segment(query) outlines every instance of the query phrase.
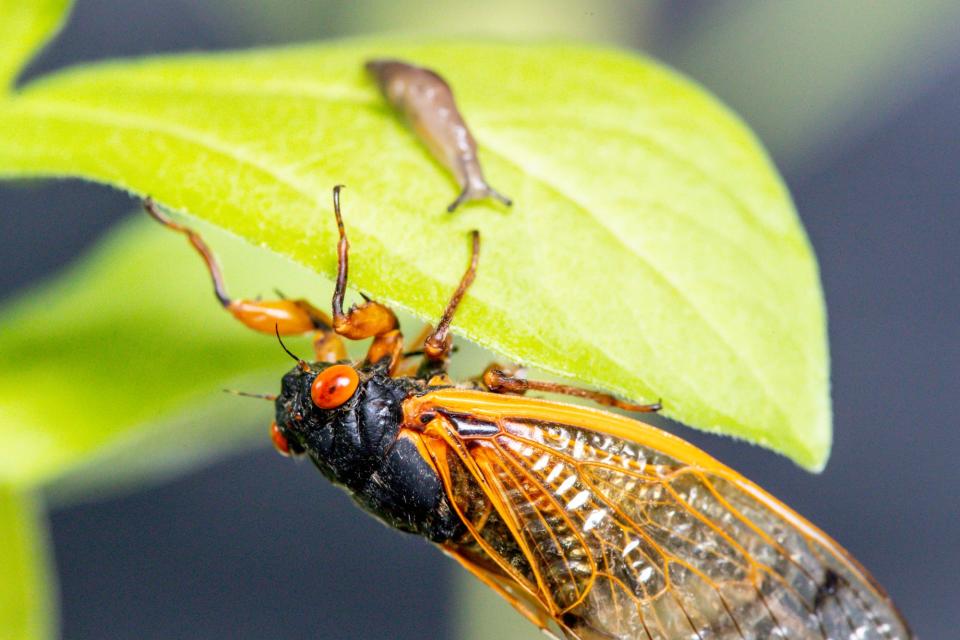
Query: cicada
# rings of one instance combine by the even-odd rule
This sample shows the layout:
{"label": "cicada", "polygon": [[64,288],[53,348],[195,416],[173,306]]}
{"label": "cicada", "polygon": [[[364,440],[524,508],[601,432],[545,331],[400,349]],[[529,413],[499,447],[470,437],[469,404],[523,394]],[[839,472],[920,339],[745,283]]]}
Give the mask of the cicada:
{"label": "cicada", "polygon": [[[508,601],[525,618],[549,634],[559,633],[571,640],[628,639],[662,640],[731,638],[904,639],[913,637],[899,611],[866,570],[832,539],[756,485],[683,440],[642,422],[605,411],[524,396],[528,390],[566,394],[633,411],[656,411],[659,405],[634,405],[608,395],[561,384],[528,380],[506,367],[491,365],[478,380],[456,384],[445,373],[451,351],[450,323],[478,268],[479,234],[473,232],[471,262],[436,328],[424,333],[412,347],[405,346],[395,314],[372,299],[344,311],[349,246],[341,217],[338,186],[334,191],[334,210],[339,232],[337,278],[330,316],[303,300],[231,300],[211,251],[197,234],[169,218],[148,200],[145,208],[165,225],[186,234],[207,263],[219,302],[240,321],[255,330],[280,336],[313,332],[315,357],[311,363],[290,353],[297,363],[283,378],[279,394],[266,396],[276,404],[270,433],[281,454],[308,457],[327,479],[346,490],[362,508],[398,530],[424,537]],[[373,339],[363,362],[348,360],[342,339]]]}

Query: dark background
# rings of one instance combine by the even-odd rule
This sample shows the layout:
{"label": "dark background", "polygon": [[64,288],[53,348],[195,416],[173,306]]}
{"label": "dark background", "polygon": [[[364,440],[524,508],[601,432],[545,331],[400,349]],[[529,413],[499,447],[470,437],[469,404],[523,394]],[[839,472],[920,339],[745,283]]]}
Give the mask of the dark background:
{"label": "dark background", "polygon": [[[920,636],[928,640],[956,637],[957,595],[960,591],[960,471],[956,462],[960,449],[960,258],[960,175],[960,56],[952,57],[944,74],[852,142],[799,169],[785,168],[786,177],[820,260],[830,319],[836,437],[832,459],[822,476],[808,475],[783,458],[745,445],[683,429],[682,435],[737,468],[818,524],[857,556],[888,589]],[[65,638],[454,638],[454,566],[423,542],[393,533],[367,517],[316,474],[276,456],[265,447],[135,494],[53,510],[51,519]],[[5,299],[65,265],[133,207],[130,200],[105,188],[70,181],[29,188],[0,184],[0,293]],[[80,0],[65,32],[29,71],[32,75],[78,61],[173,50],[222,48],[281,41],[282,37],[229,28],[222,13],[198,10],[186,2]],[[703,3],[683,3],[661,13],[653,52],[682,67],[662,44],[684,29]],[[724,84],[697,78],[723,96]]]}

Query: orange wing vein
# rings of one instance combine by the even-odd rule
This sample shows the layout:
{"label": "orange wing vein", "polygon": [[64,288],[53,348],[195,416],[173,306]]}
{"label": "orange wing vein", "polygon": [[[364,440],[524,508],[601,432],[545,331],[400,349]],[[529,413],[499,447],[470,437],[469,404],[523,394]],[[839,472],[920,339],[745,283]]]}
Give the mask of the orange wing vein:
{"label": "orange wing vein", "polygon": [[783,638],[903,640],[913,637],[891,601],[865,570],[834,541],[758,487],[689,444],[646,424],[604,412],[529,398],[506,397],[480,392],[446,389],[408,400],[407,415],[437,415],[425,434],[453,454],[433,455],[452,501],[472,534],[459,553],[488,561],[554,618],[570,639],[613,638],[654,640]]}

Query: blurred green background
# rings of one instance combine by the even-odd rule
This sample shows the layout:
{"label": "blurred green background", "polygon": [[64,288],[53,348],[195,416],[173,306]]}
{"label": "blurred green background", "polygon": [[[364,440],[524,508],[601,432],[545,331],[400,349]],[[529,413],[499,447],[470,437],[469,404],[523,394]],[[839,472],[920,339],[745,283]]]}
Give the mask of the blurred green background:
{"label": "blurred green background", "polygon": [[[947,1],[900,2],[570,2],[353,2],[80,0],[62,35],[28,70],[32,76],[76,62],[150,53],[274,44],[376,32],[580,39],[642,49],[695,78],[733,107],[764,140],[787,179],[821,261],[831,323],[837,443],[826,473],[811,477],[773,454],[681,428],[680,433],[753,478],[817,523],[853,552],[889,590],[922,638],[950,638],[955,626],[949,615],[960,581],[960,531],[956,511],[960,360],[957,332],[960,302],[957,267],[960,142],[960,5]],[[273,455],[264,434],[269,412],[239,400],[183,392],[183,411],[45,491],[64,638],[192,637],[363,638],[536,638],[539,634],[422,541],[409,539],[375,524],[314,472]],[[28,303],[51,311],[50,323],[25,328],[14,321],[31,310],[13,301],[91,249],[107,261],[130,260],[132,273],[155,267],[124,252],[123,235],[137,233],[138,223],[123,223],[135,203],[105,188],[71,183],[0,184],[3,269],[4,331],[31,331],[68,356],[70,307],[62,297],[84,272],[59,286],[59,308],[51,295]],[[203,330],[223,333],[222,352],[197,354],[198,366],[221,362],[240,351],[263,353],[260,372],[218,367],[219,374],[252,389],[272,383],[288,365],[269,341],[245,338],[217,313],[206,289],[183,289],[182,305],[203,307]],[[244,249],[220,234],[213,239],[237,293],[266,293],[274,285],[325,300],[329,291],[282,261],[250,266]],[[154,279],[158,300],[203,279],[186,260],[169,280]],[[477,372],[488,356],[467,348],[458,363],[460,373]],[[0,352],[9,381],[28,354]],[[234,425],[228,443],[217,437],[225,420]],[[21,496],[0,499],[0,519]],[[104,397],[105,413],[122,400]],[[163,332],[145,319],[144,332]],[[43,447],[43,442],[27,441],[17,447]],[[97,304],[109,304],[109,288]]]}

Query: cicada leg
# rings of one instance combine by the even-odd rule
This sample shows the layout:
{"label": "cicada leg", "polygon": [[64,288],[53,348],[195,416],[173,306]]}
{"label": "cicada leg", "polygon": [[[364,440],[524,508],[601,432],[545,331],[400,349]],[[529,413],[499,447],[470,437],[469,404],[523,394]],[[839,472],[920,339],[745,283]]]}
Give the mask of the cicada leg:
{"label": "cicada leg", "polygon": [[505,367],[495,363],[488,366],[482,377],[483,384],[492,392],[522,395],[528,391],[539,391],[559,394],[588,399],[603,406],[610,406],[633,412],[651,413],[660,411],[663,405],[660,401],[650,404],[639,404],[627,402],[610,394],[559,383],[531,380],[518,376],[518,369]]}
{"label": "cicada leg", "polygon": [[426,378],[445,373],[452,348],[452,336],[450,332],[450,326],[457,309],[467,291],[475,279],[478,264],[480,243],[479,232],[475,230],[470,233],[471,241],[471,257],[470,262],[457,287],[450,299],[435,329],[427,335],[423,343],[423,361],[417,376]]}
{"label": "cicada leg", "polygon": [[[374,338],[366,358],[366,362],[376,362],[389,357],[391,375],[407,373],[401,366],[404,356],[403,337],[395,314],[383,304],[368,299],[344,313],[343,302],[348,277],[349,245],[341,214],[339,196],[342,185],[336,185],[333,193],[335,213],[339,237],[337,248],[338,260],[337,278],[332,303],[333,317],[332,326],[335,333],[350,339]],[[431,379],[444,374],[452,346],[452,338],[449,333],[450,325],[457,307],[474,279],[478,262],[479,244],[479,232],[473,230],[471,262],[449,302],[437,327],[413,343],[412,350],[422,351],[423,361],[417,375]]]}
{"label": "cicada leg", "polygon": [[395,377],[411,377],[416,375],[419,367],[419,361],[413,359],[423,356],[423,344],[426,338],[434,329],[429,325],[425,325],[419,335],[412,341],[407,343],[402,352],[398,363],[391,374]]}
{"label": "cicada leg", "polygon": [[531,598],[515,585],[512,581],[477,564],[463,555],[454,547],[450,545],[440,545],[441,549],[484,584],[490,588],[505,600],[521,615],[536,626],[549,638],[556,640],[561,640],[548,627],[551,618],[548,613]]}
{"label": "cicada leg", "polygon": [[336,185],[333,191],[334,207],[339,237],[337,248],[338,262],[336,282],[332,301],[333,321],[332,325],[335,332],[341,336],[354,340],[374,337],[366,357],[366,362],[377,362],[389,357],[391,375],[395,374],[403,353],[403,338],[396,315],[385,305],[368,299],[344,312],[343,305],[348,275],[348,265],[349,243],[347,239],[340,209],[339,194],[344,185]]}
{"label": "cicada leg", "polygon": [[335,362],[346,358],[346,351],[343,343],[334,331],[334,326],[327,315],[303,299],[291,300],[286,299],[268,300],[233,299],[228,296],[220,267],[214,255],[200,235],[192,229],[173,220],[160,209],[152,199],[146,198],[142,204],[149,215],[168,228],[184,235],[202,258],[211,277],[215,295],[220,304],[238,320],[246,326],[261,333],[285,335],[300,335],[315,332],[313,343],[317,361]]}
{"label": "cicada leg", "polygon": [[[426,324],[416,338],[408,344],[402,356],[403,361],[398,370],[397,376],[415,376],[429,379],[429,385],[453,385],[452,381],[446,373],[446,361],[432,361],[425,357],[424,346],[427,339],[432,335],[435,330],[432,325]],[[422,361],[416,361],[406,362],[408,360],[420,356]],[[451,349],[451,353],[456,351],[455,344]]]}

